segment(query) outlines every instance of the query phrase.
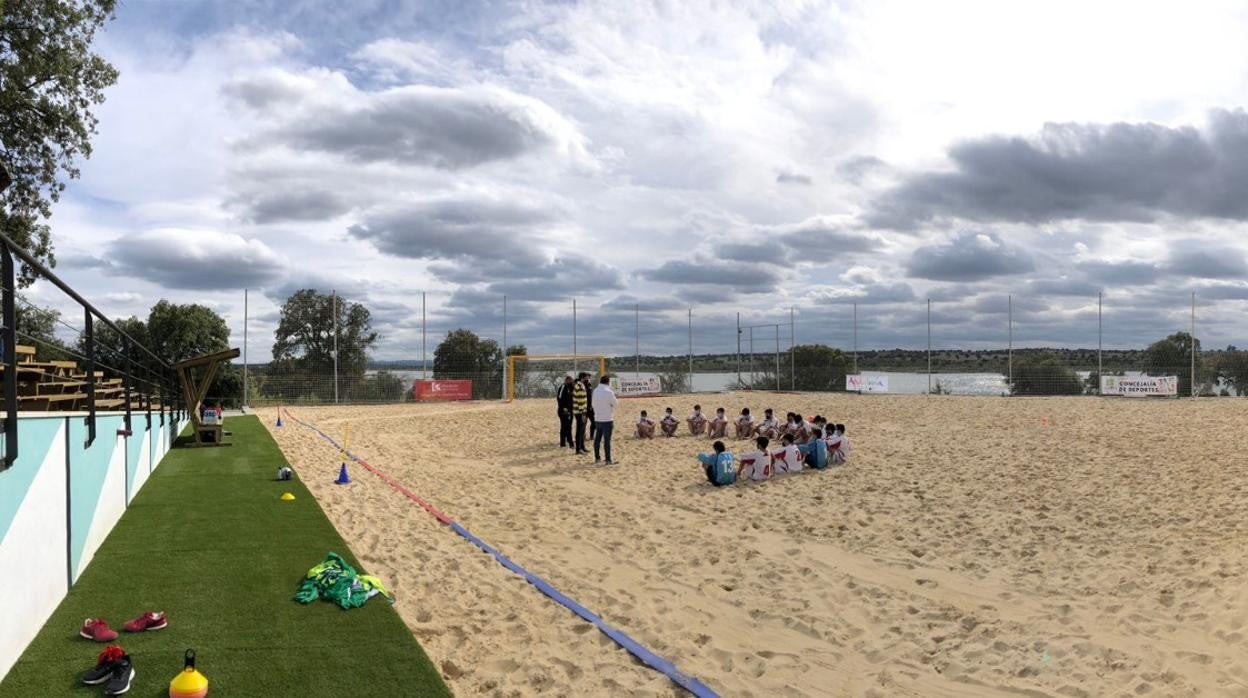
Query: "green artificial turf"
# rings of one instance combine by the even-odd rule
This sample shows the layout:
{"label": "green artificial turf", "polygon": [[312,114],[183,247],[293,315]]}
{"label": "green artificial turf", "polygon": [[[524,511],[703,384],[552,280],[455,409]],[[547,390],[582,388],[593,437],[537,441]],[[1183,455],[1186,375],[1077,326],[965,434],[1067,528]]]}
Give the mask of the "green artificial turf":
{"label": "green artificial turf", "polygon": [[[92,562],[0,686],[0,696],[100,695],[103,688],[80,685],[78,675],[92,666],[103,645],[77,636],[84,617],[104,617],[121,635],[118,641],[132,657],[137,675],[129,696],[166,696],[170,679],[181,669],[186,648],[196,649],[199,670],[210,680],[210,696],[450,696],[450,692],[397,613],[383,597],[372,598],[363,608],[345,611],[324,600],[305,606],[291,600],[304,574],[333,550],[361,569],[312,496],[299,481],[275,481],[276,469],[286,461],[256,416],[227,419],[234,446],[215,448],[180,447],[170,451],[95,555]],[[133,635],[120,631],[123,622],[149,609],[167,611],[170,624],[166,629]],[[20,570],[12,570],[13,593],[22,593]],[[295,502],[278,499],[285,490],[295,494]]]}

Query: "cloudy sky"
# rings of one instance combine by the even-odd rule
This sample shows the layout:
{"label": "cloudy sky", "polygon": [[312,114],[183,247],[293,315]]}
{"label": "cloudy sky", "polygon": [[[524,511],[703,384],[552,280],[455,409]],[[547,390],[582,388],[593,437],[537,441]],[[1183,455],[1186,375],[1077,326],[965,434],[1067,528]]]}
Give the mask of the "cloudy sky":
{"label": "cloudy sky", "polygon": [[[1105,290],[1105,344],[1134,346],[1186,327],[1192,290],[1205,346],[1248,345],[1248,111],[1248,11],[1242,3],[986,2],[636,2],[524,3],[127,0],[98,46],[122,73],[103,108],[95,153],[53,216],[60,273],[111,315],[143,314],[157,298],[202,302],[224,314],[241,344],[244,288],[251,289],[250,358],[267,359],[279,304],[295,288],[333,289],[373,310],[383,358],[419,358],[422,291],[428,294],[430,340],[459,325],[501,339],[503,296],[508,298],[508,339],[539,351],[570,351],[572,297],[577,297],[580,352],[633,353],[633,305],[641,304],[642,352],[684,352],[692,306],[696,351],[732,351],[738,311],[748,324],[786,321],[795,308],[797,340],[849,345],[854,302],[860,347],[924,347],[928,297],[936,347],[999,347],[1005,344],[1007,297],[1013,294],[1016,344],[1095,346],[1097,291]],[[44,289],[39,302],[62,305]]]}

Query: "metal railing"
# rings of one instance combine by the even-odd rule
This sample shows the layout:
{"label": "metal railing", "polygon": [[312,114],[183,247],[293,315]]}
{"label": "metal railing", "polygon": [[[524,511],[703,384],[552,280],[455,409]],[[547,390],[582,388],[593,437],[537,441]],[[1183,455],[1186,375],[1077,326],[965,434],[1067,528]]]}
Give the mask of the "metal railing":
{"label": "metal railing", "polygon": [[[86,445],[91,446],[96,436],[97,392],[96,370],[104,368],[122,381],[125,435],[129,435],[132,427],[132,408],[136,391],[150,424],[154,399],[158,400],[157,407],[159,423],[164,425],[167,411],[171,420],[185,410],[173,367],[128,334],[43,264],[10,238],[0,232],[0,287],[2,291],[0,339],[3,343],[2,362],[6,371],[3,383],[4,409],[4,454],[0,470],[10,468],[18,455],[18,353],[19,337],[40,345],[44,340],[24,333],[17,327],[17,263],[53,285],[83,309],[83,324],[79,352],[60,345],[56,350],[77,358],[84,374]],[[114,332],[120,347],[111,346],[97,339],[96,332],[97,322]]]}

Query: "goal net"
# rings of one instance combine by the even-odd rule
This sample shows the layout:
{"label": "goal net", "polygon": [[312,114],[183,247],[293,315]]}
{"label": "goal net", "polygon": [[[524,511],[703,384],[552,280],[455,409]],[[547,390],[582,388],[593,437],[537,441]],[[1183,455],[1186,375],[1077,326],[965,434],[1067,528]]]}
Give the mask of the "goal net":
{"label": "goal net", "polygon": [[566,375],[575,377],[579,372],[590,372],[594,385],[606,369],[606,358],[600,355],[510,355],[507,362],[507,400],[534,398],[553,398]]}

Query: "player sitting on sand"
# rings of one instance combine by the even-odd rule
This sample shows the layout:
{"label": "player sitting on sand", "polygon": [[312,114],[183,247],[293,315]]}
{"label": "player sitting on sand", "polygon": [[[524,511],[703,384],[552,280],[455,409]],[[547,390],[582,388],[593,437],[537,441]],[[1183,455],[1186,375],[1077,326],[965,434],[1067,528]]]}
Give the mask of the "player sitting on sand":
{"label": "player sitting on sand", "polygon": [[[829,463],[829,451],[826,441],[820,436],[820,432],[816,431],[808,442],[797,446],[798,450],[802,455],[804,463],[812,468],[821,470],[827,468]],[[816,420],[816,427],[819,425]]]}
{"label": "player sitting on sand", "polygon": [[772,466],[774,474],[791,473],[801,472],[802,466],[800,452],[795,444],[795,438],[793,434],[785,434],[782,438],[783,447],[771,452]]}
{"label": "player sitting on sand", "polygon": [[779,434],[779,425],[778,421],[775,417],[772,409],[768,408],[764,411],[764,418],[755,429],[755,434],[772,439],[777,438]]}
{"label": "player sitting on sand", "polygon": [[686,420],[691,434],[695,436],[701,436],[705,431],[708,419],[702,414],[700,405],[695,405],[693,414]]}
{"label": "player sitting on sand", "polygon": [[751,437],[755,431],[753,419],[750,413],[749,407],[742,409],[741,413],[735,421],[735,429],[736,437],[740,439],[747,439]]}
{"label": "player sitting on sand", "polygon": [[828,460],[831,465],[840,465],[846,463],[850,454],[850,446],[848,438],[844,434],[845,426],[842,424],[830,425],[828,430],[829,436],[825,439],[828,450]]}
{"label": "player sitting on sand", "polygon": [[675,437],[678,428],[679,420],[674,416],[672,407],[668,407],[665,411],[665,415],[660,422],[661,431],[663,436],[668,437]]}
{"label": "player sitting on sand", "polygon": [[799,426],[798,426],[800,417],[795,412],[790,412],[786,414],[786,420],[781,429],[780,436],[791,435],[796,436],[799,430]]}
{"label": "player sitting on sand", "polygon": [[756,451],[741,454],[738,460],[737,478],[747,477],[752,480],[759,481],[768,479],[772,475],[771,459],[767,451],[770,441],[767,436],[760,436],[755,439]]}
{"label": "player sitting on sand", "polygon": [[713,442],[713,454],[700,453],[697,457],[699,461],[704,467],[707,479],[715,486],[723,486],[733,484],[737,476],[737,470],[734,464],[734,458],[732,452],[727,450],[722,440]]}
{"label": "player sitting on sand", "polygon": [[710,422],[708,426],[708,433],[710,438],[722,438],[726,437],[728,421],[726,417],[725,408],[717,408],[714,418]]}
{"label": "player sitting on sand", "polygon": [[647,416],[647,410],[642,410],[639,417],[636,422],[635,436],[638,438],[648,438],[652,439],[654,436],[655,422]]}

